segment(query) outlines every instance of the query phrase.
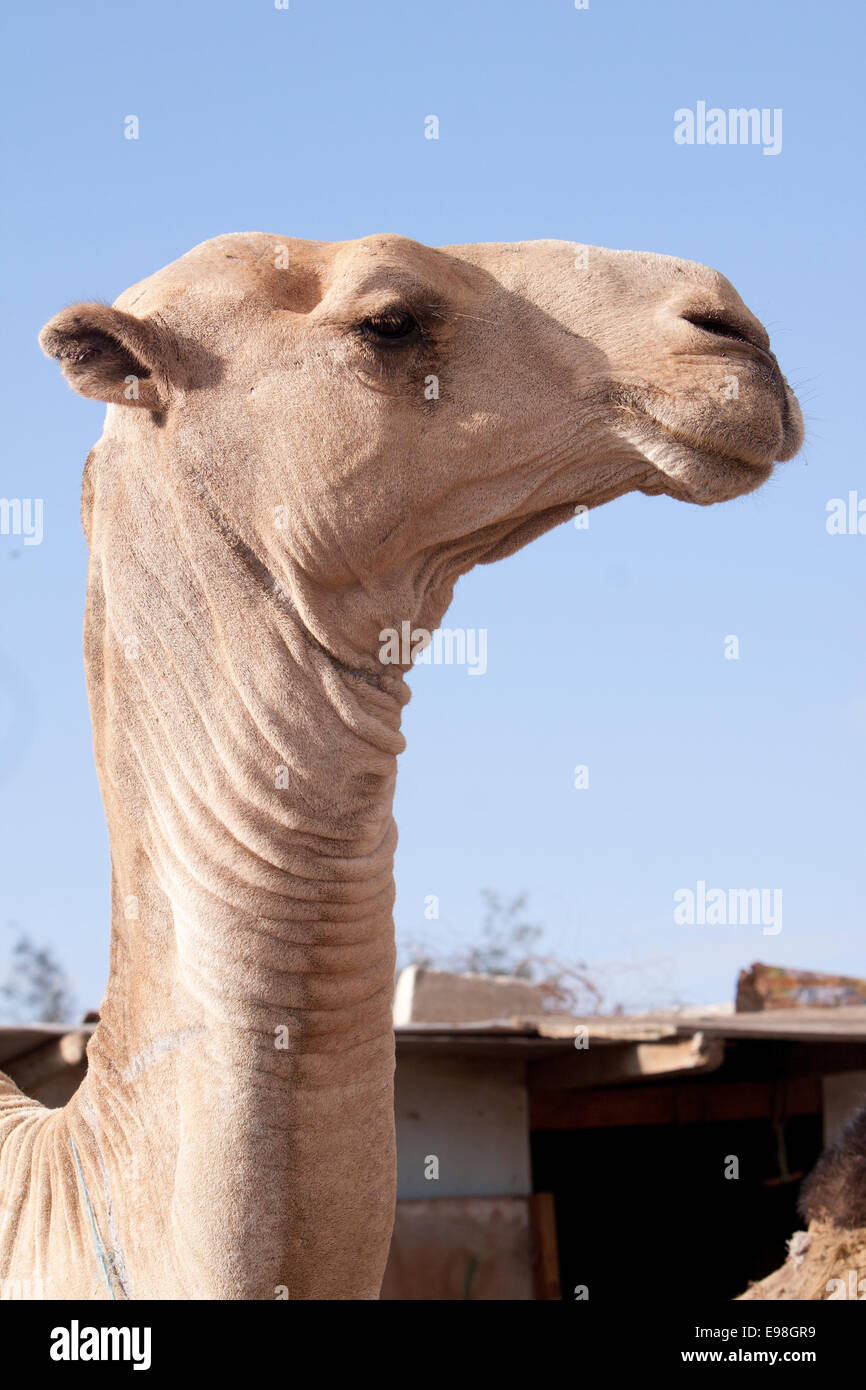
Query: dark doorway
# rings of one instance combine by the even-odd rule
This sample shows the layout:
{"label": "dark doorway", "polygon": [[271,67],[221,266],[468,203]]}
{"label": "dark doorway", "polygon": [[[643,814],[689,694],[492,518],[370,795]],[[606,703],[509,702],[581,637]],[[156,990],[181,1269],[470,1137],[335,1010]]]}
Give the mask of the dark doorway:
{"label": "dark doorway", "polygon": [[[800,1181],[781,1181],[778,1134],[766,1118],[736,1121],[536,1131],[531,1136],[534,1190],[554,1193],[563,1299],[573,1300],[576,1286],[587,1285],[590,1301],[621,1302],[625,1299],[731,1299],[784,1262],[788,1237],[802,1224],[795,1212]],[[790,1118],[784,1127],[784,1162],[789,1173],[809,1173],[822,1148],[822,1124],[818,1114]],[[739,1159],[739,1178],[724,1177],[729,1155]]]}

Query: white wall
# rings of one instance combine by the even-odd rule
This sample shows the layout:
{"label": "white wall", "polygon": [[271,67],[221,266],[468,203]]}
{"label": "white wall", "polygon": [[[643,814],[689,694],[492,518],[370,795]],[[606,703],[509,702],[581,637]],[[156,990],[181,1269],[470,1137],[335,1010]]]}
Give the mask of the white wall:
{"label": "white wall", "polygon": [[[396,1078],[396,1102],[399,1198],[526,1195],[531,1191],[528,1128],[528,1101],[523,1063],[497,1060],[478,1061],[459,1057],[434,1057],[418,1054],[399,1059]],[[426,1159],[431,1155],[438,1158],[439,1180],[425,1179]]]}

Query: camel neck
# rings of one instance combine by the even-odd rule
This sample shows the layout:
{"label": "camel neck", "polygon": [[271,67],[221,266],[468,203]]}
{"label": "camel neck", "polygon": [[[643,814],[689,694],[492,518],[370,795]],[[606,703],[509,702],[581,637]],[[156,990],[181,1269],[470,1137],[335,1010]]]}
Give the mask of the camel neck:
{"label": "camel neck", "polygon": [[299,1008],[285,951],[298,951],[297,970],[327,979],[327,972],[311,971],[311,953],[337,948],[341,934],[354,937],[389,918],[395,836],[392,810],[397,755],[405,745],[398,725],[408,689],[396,673],[387,689],[335,661],[292,612],[275,606],[262,595],[220,611],[208,605],[208,623],[181,630],[180,603],[165,590],[160,596],[173,637],[156,636],[156,613],[147,625],[116,609],[102,586],[89,608],[86,638],[97,757],[109,825],[113,875],[113,953],[109,998],[126,995],[145,964],[151,989],[166,983],[188,989],[195,1013],[262,1026],[260,1001]]}
{"label": "camel neck", "polygon": [[[351,1259],[362,1262],[356,1215],[331,1213],[336,1234],[345,1215],[346,1249],[331,1268],[337,1283],[321,1287],[297,1250],[306,1223],[318,1229],[335,1163],[363,1170],[370,1141],[390,1153],[392,1120],[393,856],[397,837],[392,812],[401,712],[409,691],[397,670],[376,678],[338,662],[240,554],[207,555],[213,535],[168,573],[104,549],[94,517],[85,643],[96,755],[110,833],[112,861],[112,966],[100,1021],[89,1050],[89,1075],[76,1104],[118,1189],[112,1199],[122,1262],[136,1297],[148,1296],[159,1260],[168,1260],[180,1296],[269,1297],[284,1284],[292,1297],[337,1295]],[[139,1230],[135,1202],[143,1189],[156,1226],[165,1218],[165,1251],[154,1256],[152,1234]],[[229,1210],[254,1223],[262,1238],[240,1250],[222,1215]],[[387,1221],[372,1209],[370,1239],[380,1244]],[[378,1203],[389,1204],[392,1181],[377,1171]],[[286,1198],[300,1171],[306,1186]]]}

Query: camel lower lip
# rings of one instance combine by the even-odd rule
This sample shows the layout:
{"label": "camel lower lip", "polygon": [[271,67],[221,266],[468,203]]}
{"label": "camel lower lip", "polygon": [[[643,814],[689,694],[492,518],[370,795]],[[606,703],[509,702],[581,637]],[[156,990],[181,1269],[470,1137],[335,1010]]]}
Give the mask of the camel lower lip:
{"label": "camel lower lip", "polygon": [[693,452],[685,470],[670,472],[663,470],[664,490],[676,499],[706,504],[729,500],[755,491],[769,478],[773,470],[773,463],[761,464],[701,449]]}
{"label": "camel lower lip", "polygon": [[[661,474],[686,479],[694,468],[707,470],[715,467],[722,473],[735,471],[746,476],[755,475],[760,482],[771,474],[775,460],[775,452],[782,452],[781,447],[772,454],[745,456],[730,451],[730,446],[714,447],[713,441],[691,439],[683,432],[661,419],[645,404],[632,399],[629,403],[630,418],[624,431],[625,437]],[[756,480],[746,490],[758,485]]]}
{"label": "camel lower lip", "polygon": [[774,465],[772,460],[759,461],[752,459],[746,459],[736,455],[724,454],[705,448],[695,448],[695,455],[705,460],[717,462],[719,467],[736,468],[749,472],[763,474],[771,471]]}
{"label": "camel lower lip", "polygon": [[756,490],[770,477],[774,466],[772,462],[760,462],[687,444],[667,434],[662,440],[641,440],[642,454],[654,467],[655,475],[640,485],[640,490],[648,495],[667,495],[677,500],[703,504],[729,500]]}
{"label": "camel lower lip", "polygon": [[747,472],[767,473],[772,470],[775,461],[771,458],[749,458],[714,448],[706,442],[691,441],[673,433],[659,421],[654,421],[664,433],[666,443],[674,450],[680,450],[686,455],[697,461],[723,469],[740,469]]}

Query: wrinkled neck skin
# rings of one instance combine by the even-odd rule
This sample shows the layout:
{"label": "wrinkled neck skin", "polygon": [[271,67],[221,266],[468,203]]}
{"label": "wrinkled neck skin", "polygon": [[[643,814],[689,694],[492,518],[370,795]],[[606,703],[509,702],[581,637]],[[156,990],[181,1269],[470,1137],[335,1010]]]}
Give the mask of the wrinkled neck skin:
{"label": "wrinkled neck skin", "polygon": [[[509,526],[398,583],[361,584],[334,600],[225,511],[200,465],[147,472],[147,449],[124,449],[109,439],[98,446],[85,479],[84,511],[91,552],[85,631],[85,652],[97,763],[110,832],[112,863],[111,970],[84,1085],[63,1112],[43,1112],[27,1101],[5,1163],[29,1172],[30,1219],[18,1222],[19,1272],[42,1280],[48,1297],[129,1298],[377,1298],[388,1252],[395,1195],[393,1104],[393,800],[401,713],[409,694],[402,669],[378,662],[378,630],[402,618],[435,628],[461,571],[508,543]],[[52,1223],[65,1227],[65,1271],[56,1267],[63,1245],[34,1215],[43,1181],[52,1170]],[[100,1269],[71,1151],[74,1140],[109,1274]],[[68,1252],[70,1226],[76,1231],[77,1256]],[[364,639],[353,643],[346,614]]]}
{"label": "wrinkled neck skin", "polygon": [[[170,485],[118,473],[114,461],[103,458],[91,524],[91,562],[85,640],[96,753],[111,834],[113,880],[111,977],[80,1103],[111,1173],[123,1175],[111,1192],[117,1238],[131,1296],[242,1298],[376,1298],[387,1256],[394,1202],[393,1077],[393,801],[401,711],[409,693],[399,669],[366,672],[343,665],[311,634],[290,596],[297,579],[245,540],[192,469]],[[122,505],[101,506],[102,486],[129,489]],[[113,517],[133,512],[130,533],[118,536]]]}

